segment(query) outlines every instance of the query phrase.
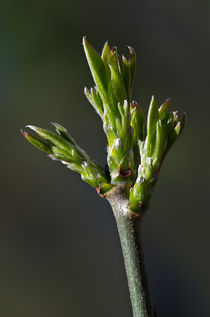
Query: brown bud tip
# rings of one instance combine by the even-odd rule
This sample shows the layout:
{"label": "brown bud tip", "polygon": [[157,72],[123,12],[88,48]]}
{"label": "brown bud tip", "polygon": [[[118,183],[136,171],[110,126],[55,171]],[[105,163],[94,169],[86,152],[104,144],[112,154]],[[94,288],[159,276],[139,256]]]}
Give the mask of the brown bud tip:
{"label": "brown bud tip", "polygon": [[115,52],[117,52],[117,47],[115,46],[113,46],[111,51],[113,55]]}
{"label": "brown bud tip", "polygon": [[122,170],[120,166],[118,169],[118,173],[121,177],[126,178],[128,178],[131,174],[131,170],[130,169],[126,170]]}
{"label": "brown bud tip", "polygon": [[101,194],[101,188],[99,187],[97,187],[96,190],[99,195]]}
{"label": "brown bud tip", "polygon": [[168,105],[171,101],[171,98],[169,98],[165,100],[163,104],[159,107],[159,111],[163,112],[161,111],[167,111],[168,107]]}
{"label": "brown bud tip", "polygon": [[131,108],[134,109],[136,108],[138,104],[137,103],[136,101],[132,101],[130,105]]}
{"label": "brown bud tip", "polygon": [[125,56],[123,55],[122,54],[122,59],[125,64],[129,63],[128,62]]}
{"label": "brown bud tip", "polygon": [[129,50],[130,54],[131,55],[135,55],[135,51],[132,47],[128,46],[127,46]]}
{"label": "brown bud tip", "polygon": [[100,188],[102,187],[97,187],[96,190],[98,194],[101,198],[105,198],[106,196],[106,194],[104,194],[102,189]]}
{"label": "brown bud tip", "polygon": [[88,43],[86,34],[85,36],[83,36],[82,40],[83,44]]}
{"label": "brown bud tip", "polygon": [[172,98],[167,98],[169,99],[165,99],[167,100],[163,103],[166,104],[167,104],[167,105],[171,102]]}
{"label": "brown bud tip", "polygon": [[28,134],[27,132],[22,129],[21,130],[22,135],[26,138]]}

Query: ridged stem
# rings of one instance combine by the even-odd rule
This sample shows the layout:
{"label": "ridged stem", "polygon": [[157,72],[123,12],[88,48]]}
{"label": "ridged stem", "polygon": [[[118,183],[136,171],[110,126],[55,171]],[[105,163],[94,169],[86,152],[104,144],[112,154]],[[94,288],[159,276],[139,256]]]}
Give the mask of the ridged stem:
{"label": "ridged stem", "polygon": [[146,274],[144,259],[140,235],[140,228],[141,224],[142,216],[136,214],[131,211],[128,206],[128,200],[126,196],[125,188],[119,187],[112,190],[106,197],[111,205],[116,221],[120,239],[124,260],[130,294],[130,296],[133,312],[133,317],[154,317],[155,315],[152,307],[149,290],[148,282]]}

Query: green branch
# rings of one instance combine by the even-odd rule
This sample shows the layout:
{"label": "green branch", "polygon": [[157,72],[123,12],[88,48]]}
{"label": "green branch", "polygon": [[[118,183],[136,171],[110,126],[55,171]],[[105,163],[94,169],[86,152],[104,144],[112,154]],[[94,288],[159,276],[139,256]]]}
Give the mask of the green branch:
{"label": "green branch", "polygon": [[130,294],[131,304],[132,302],[133,316],[136,317],[152,317],[154,316],[150,295],[147,277],[144,260],[140,230],[141,226],[142,216],[133,212],[129,208],[129,202],[125,194],[125,191],[123,187],[120,186],[107,193],[106,197],[110,204],[112,208],[116,221],[120,240],[124,259],[126,272]]}

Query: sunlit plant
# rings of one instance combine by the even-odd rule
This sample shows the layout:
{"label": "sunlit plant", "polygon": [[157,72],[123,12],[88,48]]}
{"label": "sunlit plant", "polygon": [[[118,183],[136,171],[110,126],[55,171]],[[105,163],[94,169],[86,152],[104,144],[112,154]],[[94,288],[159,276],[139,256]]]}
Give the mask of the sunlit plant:
{"label": "sunlit plant", "polygon": [[151,317],[155,316],[150,297],[143,256],[140,235],[140,228],[141,220],[147,208],[155,185],[159,176],[163,161],[167,153],[182,132],[185,122],[185,114],[180,121],[176,112],[168,112],[169,100],[164,101],[162,105],[158,105],[154,97],[152,97],[146,120],[140,107],[137,102],[132,100],[132,90],[136,66],[136,55],[132,48],[128,46],[130,54],[129,59],[119,56],[116,46],[111,49],[106,41],[101,56],[97,53],[84,36],[83,44],[88,63],[95,83],[94,87],[89,90],[86,87],[84,91],[87,98],[101,118],[108,143],[107,152],[107,169],[103,168],[89,157],[85,151],[79,147],[76,142],[64,127],[57,123],[52,123],[56,131],[51,131],[31,125],[26,126],[37,132],[38,138],[25,131],[21,131],[29,142],[40,150],[48,154],[52,159],[60,161],[70,169],[80,173],[82,179],[97,190],[98,194],[108,200],[112,208],[116,220],[123,253],[134,317]]}

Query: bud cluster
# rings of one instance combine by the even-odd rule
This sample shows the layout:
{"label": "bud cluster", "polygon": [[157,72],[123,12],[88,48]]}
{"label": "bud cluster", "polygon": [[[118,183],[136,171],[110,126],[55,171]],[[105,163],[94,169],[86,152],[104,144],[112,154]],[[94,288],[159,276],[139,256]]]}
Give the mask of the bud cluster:
{"label": "bud cluster", "polygon": [[80,173],[83,180],[97,189],[99,193],[103,195],[115,186],[124,185],[129,195],[130,209],[135,212],[140,213],[147,206],[159,174],[162,163],[165,156],[171,147],[180,135],[184,127],[185,121],[185,115],[180,121],[176,112],[169,112],[168,109],[169,100],[166,100],[159,108],[153,96],[150,104],[148,114],[146,120],[139,105],[131,99],[133,82],[135,74],[136,62],[136,58],[134,50],[129,46],[130,55],[129,59],[119,56],[116,47],[111,49],[106,41],[101,56],[95,50],[84,37],[83,44],[87,59],[95,84],[94,88],[84,90],[86,96],[102,120],[105,133],[108,141],[107,154],[108,173],[96,163],[91,160],[84,150],[80,148],[64,127],[54,122],[53,124],[57,132],[50,131],[33,126],[27,126],[38,134],[40,138],[33,136],[27,132],[21,131],[27,140],[39,149],[45,152],[53,159],[59,160],[69,168]]}

